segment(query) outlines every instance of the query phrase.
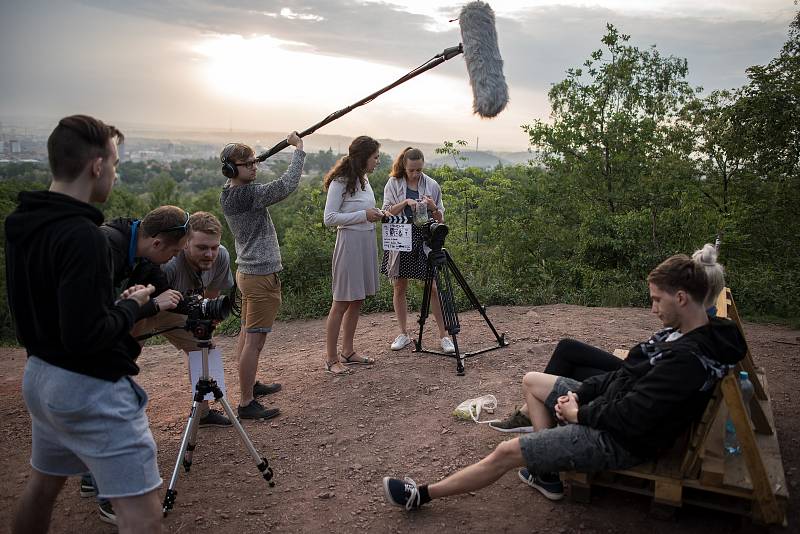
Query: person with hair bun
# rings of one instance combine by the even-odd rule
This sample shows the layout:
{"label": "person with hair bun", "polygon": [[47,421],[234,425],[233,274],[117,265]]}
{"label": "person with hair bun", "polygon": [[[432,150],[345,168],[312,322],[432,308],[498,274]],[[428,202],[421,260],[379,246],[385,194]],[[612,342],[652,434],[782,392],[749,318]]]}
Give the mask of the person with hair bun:
{"label": "person with hair bun", "polygon": [[[337,237],[332,259],[332,303],[326,323],[326,356],[325,369],[327,373],[338,375],[350,373],[349,365],[373,365],[374,359],[356,353],[354,346],[354,337],[363,300],[378,291],[377,243],[374,223],[382,218],[383,212],[375,207],[375,198],[367,175],[374,171],[379,161],[379,142],[369,136],[359,136],[350,143],[347,155],[341,158],[324,177],[323,186],[327,193],[324,220],[326,226],[337,228]],[[342,352],[338,354],[338,342],[340,329],[342,333]]]}
{"label": "person with hair bun", "polygon": [[[404,215],[411,218],[419,204],[424,204],[431,218],[439,223],[443,222],[444,209],[441,190],[437,182],[423,172],[424,156],[421,150],[408,146],[397,157],[393,165],[391,176],[384,189],[384,198],[383,209],[390,215]],[[400,333],[391,344],[391,350],[400,350],[411,343],[407,328],[407,306],[406,295],[409,279],[425,280],[427,273],[427,255],[430,251],[423,241],[422,232],[416,225],[412,225],[412,251],[384,251],[381,270],[393,283],[393,303]],[[450,354],[455,352],[455,348],[445,329],[435,281],[432,285],[431,309],[439,330],[440,341],[443,352]]]}
{"label": "person with hair bun", "polygon": [[724,269],[722,265],[717,262],[718,252],[714,245],[706,244],[701,248],[693,253],[692,259],[703,267],[709,284],[709,289],[704,302],[705,306],[709,311],[710,315],[716,315],[716,301],[719,295],[725,286]]}

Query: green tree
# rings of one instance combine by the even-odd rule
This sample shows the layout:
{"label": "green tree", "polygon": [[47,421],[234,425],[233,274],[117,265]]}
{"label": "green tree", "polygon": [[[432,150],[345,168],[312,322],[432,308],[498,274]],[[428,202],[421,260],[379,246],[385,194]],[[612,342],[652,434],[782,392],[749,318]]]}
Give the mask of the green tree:
{"label": "green tree", "polygon": [[[682,106],[692,98],[695,92],[685,80],[688,69],[686,60],[674,57],[663,57],[654,46],[645,51],[627,44],[630,38],[608,23],[606,35],[601,39],[605,48],[594,51],[580,68],[567,69],[567,78],[553,86],[549,93],[552,110],[552,125],[540,120],[524,126],[539,160],[552,170],[572,182],[576,194],[584,195],[593,202],[604,204],[610,213],[651,200],[649,186],[662,180],[667,172],[676,169],[670,162],[675,158],[686,158],[691,148],[691,132],[677,120]],[[668,170],[661,167],[662,160],[668,163]]]}

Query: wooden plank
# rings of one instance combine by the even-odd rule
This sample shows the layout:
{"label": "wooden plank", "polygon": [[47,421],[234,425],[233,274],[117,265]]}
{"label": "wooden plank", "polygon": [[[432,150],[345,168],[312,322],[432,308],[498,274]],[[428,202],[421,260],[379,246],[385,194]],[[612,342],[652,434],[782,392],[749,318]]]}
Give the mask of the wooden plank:
{"label": "wooden plank", "polygon": [[[754,362],[753,357],[748,347],[747,352],[744,358],[740,363],[742,370],[747,371],[751,377],[754,388],[756,398],[760,400],[766,400],[768,397],[756,373],[757,369]],[[727,298],[730,303],[727,311],[730,318],[735,321],[743,337],[746,338],[742,323],[731,292],[729,288],[725,288]]]}
{"label": "wooden plank", "polygon": [[716,412],[709,432],[704,443],[704,448],[701,454],[701,459],[700,480],[706,485],[721,486],[723,483],[725,468],[725,459],[723,442],[724,434],[724,426],[727,415],[727,409],[722,402]]}
{"label": "wooden plank", "polygon": [[682,486],[680,480],[671,480],[656,480],[654,490],[654,501],[658,503],[676,507],[680,507],[682,504]]}
{"label": "wooden plank", "polygon": [[722,381],[723,396],[731,418],[735,426],[737,435],[753,486],[755,500],[758,510],[758,514],[763,521],[770,524],[783,522],[784,515],[778,504],[770,484],[769,478],[756,442],[755,435],[751,427],[736,378],[729,374]]}

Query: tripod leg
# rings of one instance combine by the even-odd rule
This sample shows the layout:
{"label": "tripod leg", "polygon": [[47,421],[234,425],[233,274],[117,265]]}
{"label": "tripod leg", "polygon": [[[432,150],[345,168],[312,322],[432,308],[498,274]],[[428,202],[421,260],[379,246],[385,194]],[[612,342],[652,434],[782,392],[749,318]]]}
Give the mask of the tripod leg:
{"label": "tripod leg", "polygon": [[425,322],[430,312],[430,302],[432,290],[432,282],[437,275],[438,271],[437,267],[428,262],[422,302],[420,310],[420,316],[418,322],[419,326],[418,337],[415,343],[415,351],[422,351],[422,339]]}
{"label": "tripod leg", "polygon": [[454,356],[456,360],[457,372],[458,377],[465,375],[465,358],[461,353],[458,344],[457,336],[460,332],[460,325],[457,312],[454,301],[453,289],[450,277],[449,267],[446,262],[442,268],[437,273],[436,280],[445,328],[452,338],[455,350]]}
{"label": "tripod leg", "polygon": [[178,455],[165,496],[162,509],[164,518],[173,507],[177,493],[175,489],[180,468],[188,447],[191,434],[196,431],[198,406],[200,401],[196,398],[193,402],[189,418],[182,438]]}
{"label": "tripod leg", "polygon": [[477,297],[469,286],[466,280],[458,269],[449,253],[443,249],[447,259],[447,265],[458,283],[473,306],[481,315],[495,336],[497,341],[500,346],[504,346],[508,345],[504,335],[499,334],[491,322],[486,313],[485,307],[481,305]]}
{"label": "tripod leg", "polygon": [[253,445],[235,414],[226,399],[222,396],[220,391],[218,398],[215,393],[216,400],[219,401],[231,422],[232,422],[242,442],[255,462],[264,479],[268,482],[270,487],[273,487],[275,484],[273,480],[273,472],[266,458],[260,455]]}

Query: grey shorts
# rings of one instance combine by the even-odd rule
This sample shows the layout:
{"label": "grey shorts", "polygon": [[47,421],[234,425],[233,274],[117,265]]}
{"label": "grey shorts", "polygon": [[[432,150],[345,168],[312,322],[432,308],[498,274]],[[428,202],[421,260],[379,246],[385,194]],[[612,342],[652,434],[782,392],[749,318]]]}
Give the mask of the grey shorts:
{"label": "grey shorts", "polygon": [[[627,469],[644,461],[624,449],[608,432],[577,424],[568,424],[527,434],[520,437],[520,446],[529,471],[533,473],[547,473],[565,471],[594,472],[612,469]],[[580,386],[580,382],[568,378],[558,377],[545,403],[555,420],[554,407],[558,398],[570,391],[575,391]]]}
{"label": "grey shorts", "polygon": [[31,464],[34,469],[45,474],[57,476],[81,475],[90,471],[96,479],[100,498],[115,498],[141,495],[157,489],[162,483],[158,470],[155,444],[145,412],[147,394],[128,376],[112,382],[72,372],[31,356],[27,361],[23,379],[23,395],[32,420],[32,443]]}

